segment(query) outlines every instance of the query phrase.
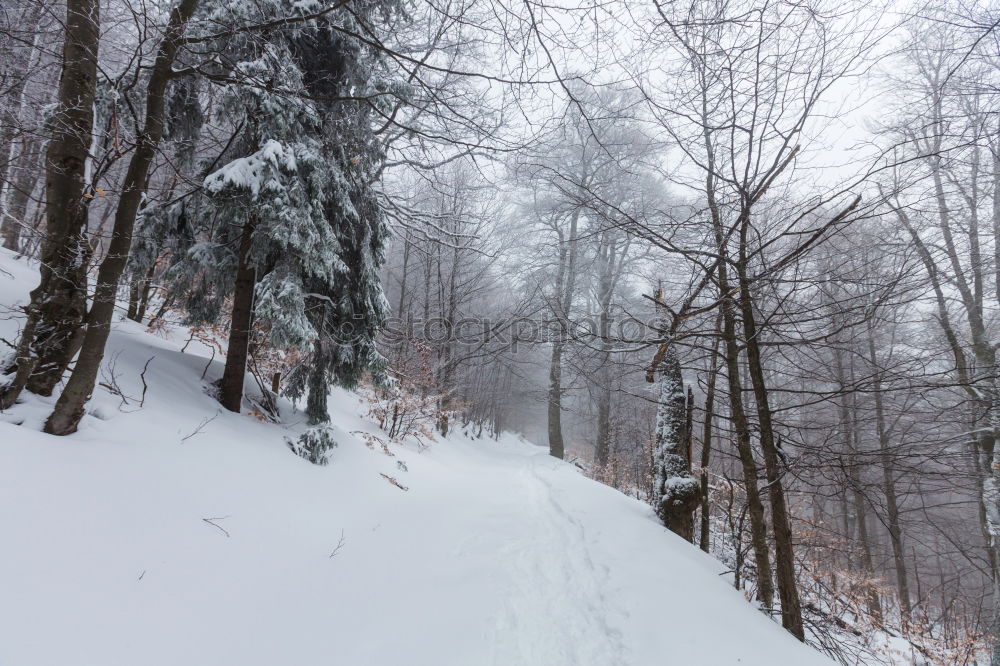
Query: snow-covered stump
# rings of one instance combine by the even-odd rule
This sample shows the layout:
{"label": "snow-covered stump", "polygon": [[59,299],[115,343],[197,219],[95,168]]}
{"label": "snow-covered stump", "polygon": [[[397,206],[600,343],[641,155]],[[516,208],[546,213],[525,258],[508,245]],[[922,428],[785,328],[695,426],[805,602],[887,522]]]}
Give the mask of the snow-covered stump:
{"label": "snow-covered stump", "polygon": [[690,426],[688,416],[688,400],[684,388],[679,361],[674,351],[668,348],[660,364],[657,384],[658,402],[655,436],[653,501],[656,512],[666,527],[688,541],[693,539],[693,514],[701,499],[700,483],[690,472]]}

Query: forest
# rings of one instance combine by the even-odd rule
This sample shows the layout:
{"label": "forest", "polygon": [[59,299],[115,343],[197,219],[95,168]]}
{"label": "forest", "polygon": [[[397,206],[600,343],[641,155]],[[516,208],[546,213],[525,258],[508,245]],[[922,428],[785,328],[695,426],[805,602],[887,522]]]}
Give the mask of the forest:
{"label": "forest", "polygon": [[[651,507],[662,526],[723,563],[730,583],[784,630],[843,664],[1000,664],[1000,258],[1000,4],[987,0],[888,2],[829,0],[3,0],[0,4],[0,234],[5,255],[32,268],[31,294],[19,303],[1,302],[0,379],[1,447],[28,428],[71,440],[95,417],[95,394],[142,404],[153,380],[116,371],[113,332],[133,323],[150,336],[182,335],[183,350],[202,348],[222,374],[193,388],[244,419],[299,428],[280,445],[318,466],[335,466],[337,387],[354,392],[381,430],[364,441],[387,455],[407,442],[435,448],[456,433],[487,442],[518,432],[579,472]],[[39,405],[47,412],[37,423],[21,416]],[[125,388],[141,381],[141,402]]]}

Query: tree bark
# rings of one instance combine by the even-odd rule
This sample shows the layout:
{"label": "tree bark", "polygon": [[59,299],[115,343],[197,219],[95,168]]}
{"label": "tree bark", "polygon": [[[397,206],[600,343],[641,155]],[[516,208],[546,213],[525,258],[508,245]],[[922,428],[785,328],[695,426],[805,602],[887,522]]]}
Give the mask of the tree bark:
{"label": "tree bark", "polygon": [[877,360],[874,337],[869,329],[868,344],[869,363],[873,374],[873,387],[875,407],[876,425],[883,479],[883,495],[886,503],[887,523],[893,555],[897,586],[897,595],[901,617],[904,622],[909,621],[911,611],[909,589],[905,559],[905,553],[899,517],[898,498],[895,482],[895,473],[889,434],[885,418],[884,399],[882,392],[882,375]]}
{"label": "tree bark", "polygon": [[719,256],[717,280],[721,296],[720,311],[722,326],[721,335],[729,395],[730,418],[735,435],[737,450],[741,464],[750,519],[751,542],[757,573],[756,598],[767,608],[773,608],[774,588],[770,565],[770,556],[767,540],[767,531],[764,510],[757,483],[757,468],[752,449],[750,431],[743,401],[743,388],[740,373],[739,348],[736,329],[737,325],[735,307],[732,296],[735,290],[730,285],[728,273],[729,256],[726,245],[727,241],[715,195],[714,150],[706,129],[705,140],[709,168],[706,177],[706,191],[716,247]]}
{"label": "tree bark", "polygon": [[51,136],[46,152],[46,235],[40,258],[40,283],[31,293],[22,335],[31,335],[24,348],[31,351],[15,360],[16,375],[23,375],[26,364],[32,367],[23,385],[18,380],[6,387],[0,402],[13,403],[23,388],[41,395],[50,395],[64,373],[81,340],[86,310],[87,274],[90,250],[86,237],[88,218],[86,167],[92,141],[100,24],[98,0],[67,0],[64,43],[56,112],[49,127]]}
{"label": "tree bark", "polygon": [[[773,606],[774,591],[771,570],[764,509],[757,484],[757,467],[754,459],[748,422],[743,402],[743,389],[740,377],[739,355],[735,326],[735,317],[730,299],[723,301],[723,324],[724,358],[726,362],[730,409],[730,417],[735,434],[737,449],[742,469],[750,521],[751,541],[757,573],[757,599],[769,609]],[[725,271],[720,263],[720,284],[725,292],[729,290],[725,278]]]}
{"label": "tree bark", "polygon": [[[114,315],[116,297],[120,280],[128,261],[135,221],[147,182],[149,171],[163,134],[165,95],[175,57],[186,25],[197,6],[199,0],[182,0],[171,12],[167,28],[156,57],[147,90],[145,124],[129,164],[116,212],[111,241],[98,273],[97,285],[78,362],[44,427],[47,433],[63,435],[75,432],[94,389]],[[241,264],[244,250],[241,242]],[[239,389],[242,395],[242,375]],[[244,353],[243,368],[246,360]]]}
{"label": "tree bark", "polygon": [[611,306],[615,283],[615,270],[616,266],[615,247],[611,242],[604,242],[601,248],[601,272],[599,280],[597,299],[599,311],[598,331],[599,341],[598,361],[597,412],[595,451],[595,466],[601,470],[608,464],[610,449],[610,419],[612,395],[610,366],[612,345],[610,340],[611,328]]}
{"label": "tree bark", "polygon": [[656,419],[654,462],[655,466],[654,489],[655,510],[665,526],[686,541],[693,541],[694,520],[693,514],[699,503],[701,495],[698,484],[690,472],[690,449],[692,422],[690,408],[693,396],[685,392],[679,360],[674,349],[669,346],[660,364],[660,375],[657,388],[658,405]]}
{"label": "tree bark", "polygon": [[154,276],[155,269],[155,265],[149,268],[145,276],[141,281],[141,287],[139,295],[139,299],[135,314],[134,321],[141,324],[145,317],[149,304],[149,300],[153,290],[152,280]]}
{"label": "tree bark", "polygon": [[875,579],[877,575],[874,565],[871,534],[868,525],[868,507],[861,476],[858,471],[860,466],[864,464],[861,455],[861,447],[860,424],[857,414],[857,393],[853,393],[850,412],[851,420],[852,459],[854,506],[859,543],[861,547],[862,565],[869,573],[871,580],[867,587],[867,602],[869,614],[878,622],[882,621],[882,605]]}
{"label": "tree bark", "polygon": [[776,578],[780,602],[783,626],[801,641],[805,639],[800,600],[797,587],[791,526],[782,481],[782,470],[774,433],[768,394],[759,344],[759,331],[757,327],[750,281],[747,270],[747,251],[749,223],[749,210],[745,210],[740,230],[739,259],[736,266],[739,285],[739,302],[742,318],[749,374],[755,398],[761,448],[764,460],[770,500],[775,543]]}
{"label": "tree bark", "polygon": [[239,260],[233,295],[233,303],[229,341],[224,372],[219,385],[219,401],[228,410],[239,413],[242,407],[243,389],[249,346],[252,321],[254,289],[256,282],[256,272],[249,258],[253,240],[254,222],[250,217],[244,225],[241,236],[239,252]]}
{"label": "tree bark", "polygon": [[563,344],[560,340],[553,342],[549,373],[549,389],[547,415],[548,419],[548,433],[549,453],[554,457],[562,459],[564,455],[564,443],[561,425],[561,396],[562,392],[561,379],[561,368]]}
{"label": "tree bark", "polygon": [[[715,393],[718,370],[719,342],[717,337],[713,345],[707,382],[704,415],[700,464],[701,468],[700,476],[701,488],[701,505],[699,547],[707,554],[710,550],[710,522],[711,514],[708,471],[711,459],[712,439],[715,403]],[[721,329],[721,321],[716,322],[716,330]]]}
{"label": "tree bark", "polygon": [[568,332],[568,319],[571,309],[575,286],[577,249],[576,236],[580,212],[578,208],[571,216],[568,238],[564,240],[560,251],[555,309],[557,328],[556,338],[553,342],[550,362],[548,408],[548,435],[550,456],[564,458],[565,449],[561,423],[562,406],[561,401],[563,389],[561,380],[562,358],[565,342]]}
{"label": "tree bark", "polygon": [[8,191],[10,195],[9,200],[0,212],[0,234],[3,238],[3,248],[16,252],[20,251],[22,230],[25,226],[25,219],[30,201],[38,180],[38,159],[40,151],[39,139],[29,138],[22,143],[23,151],[17,163],[17,174]]}
{"label": "tree bark", "polygon": [[[18,124],[28,103],[25,90],[38,50],[38,43],[42,36],[41,31],[34,31],[30,45],[11,50],[0,51],[3,66],[0,77],[8,86],[4,94],[9,103],[0,107],[0,145],[5,153],[0,161],[0,234],[3,238],[3,247],[17,252],[17,241],[20,231],[21,218],[8,215],[8,198],[14,198],[10,190],[17,190],[22,178],[15,184],[10,175],[11,167],[17,170],[34,169],[34,159],[30,156],[38,147],[38,140],[23,130],[19,139]],[[41,2],[30,3],[18,18],[23,26],[36,27],[47,7]],[[34,173],[30,181],[34,183]]]}

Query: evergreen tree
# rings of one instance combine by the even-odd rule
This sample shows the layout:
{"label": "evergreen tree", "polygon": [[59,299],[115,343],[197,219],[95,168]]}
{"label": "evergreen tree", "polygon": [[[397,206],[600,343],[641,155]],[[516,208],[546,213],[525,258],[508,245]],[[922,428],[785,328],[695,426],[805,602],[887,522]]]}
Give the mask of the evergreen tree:
{"label": "evergreen tree", "polygon": [[[376,50],[345,34],[358,34],[352,14],[328,14],[271,31],[227,34],[211,49],[223,54],[208,78],[224,83],[215,118],[233,131],[234,138],[219,163],[204,179],[203,195],[167,210],[149,211],[145,221],[148,227],[172,230],[181,249],[167,276],[184,299],[192,322],[217,321],[226,298],[233,297],[227,366],[220,384],[220,401],[230,410],[239,411],[252,323],[257,320],[268,333],[270,343],[280,348],[309,348],[311,358],[289,377],[286,393],[295,399],[308,393],[307,411],[311,424],[327,420],[326,397],[331,381],[351,386],[367,371],[381,378],[386,363],[373,344],[388,310],[377,275],[387,230],[374,186],[383,159],[371,127],[379,98],[400,94],[385,74]],[[274,0],[251,7],[228,0],[203,5],[208,17],[201,23],[215,34],[231,32],[220,28],[310,12],[305,4]],[[395,8],[381,3],[352,5],[354,15],[386,19]]]}
{"label": "evergreen tree", "polygon": [[[306,283],[313,302],[307,313],[317,333],[309,362],[290,375],[286,393],[295,398],[308,391],[307,414],[311,424],[327,420],[327,387],[332,382],[353,388],[366,371],[379,382],[383,381],[387,362],[375,347],[375,339],[389,311],[378,275],[388,231],[374,185],[385,158],[373,130],[374,122],[391,114],[390,101],[407,98],[407,87],[389,77],[378,51],[341,32],[331,19],[324,19],[293,45],[295,58],[302,70],[304,83],[311,98],[316,99],[323,129],[320,137],[331,178],[323,200],[325,217],[336,236],[340,251],[339,256],[346,269],[337,284],[311,279]],[[364,2],[353,5],[355,12],[367,22],[378,20],[385,23],[402,8],[394,3]],[[347,26],[353,33],[358,26]]]}

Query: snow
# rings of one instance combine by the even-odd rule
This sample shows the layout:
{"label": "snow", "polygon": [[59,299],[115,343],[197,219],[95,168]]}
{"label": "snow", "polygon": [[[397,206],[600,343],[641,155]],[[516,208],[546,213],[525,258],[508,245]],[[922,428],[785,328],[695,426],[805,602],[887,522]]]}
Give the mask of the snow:
{"label": "snow", "polygon": [[[60,439],[37,432],[52,400],[32,396],[0,419],[0,661],[5,666],[302,666],[338,664],[365,666],[590,666],[676,664],[808,665],[832,663],[788,635],[724,582],[721,565],[661,527],[650,508],[586,477],[513,433],[494,440],[473,440],[460,433],[426,447],[394,446],[392,457],[368,448],[353,431],[377,432],[355,394],[337,391],[330,397],[335,440],[328,467],[315,466],[292,454],[283,439],[305,430],[304,416],[285,405],[288,424],[279,427],[223,411],[203,390],[222,370],[218,359],[200,381],[210,353],[193,342],[183,354],[184,330],[157,336],[130,322],[121,322],[112,334],[108,358],[119,386],[129,396],[142,394],[139,373],[149,357],[145,402],[126,404],[100,387],[78,434]],[[32,267],[0,250],[0,336],[12,340],[18,322],[7,314],[37,281]]]}
{"label": "snow", "polygon": [[258,151],[248,156],[235,159],[225,165],[205,178],[204,185],[210,193],[218,193],[229,187],[248,189],[255,198],[263,191],[280,191],[283,187],[274,176],[274,170],[282,170],[290,173],[295,171],[297,167],[294,150],[273,139],[267,139]]}

